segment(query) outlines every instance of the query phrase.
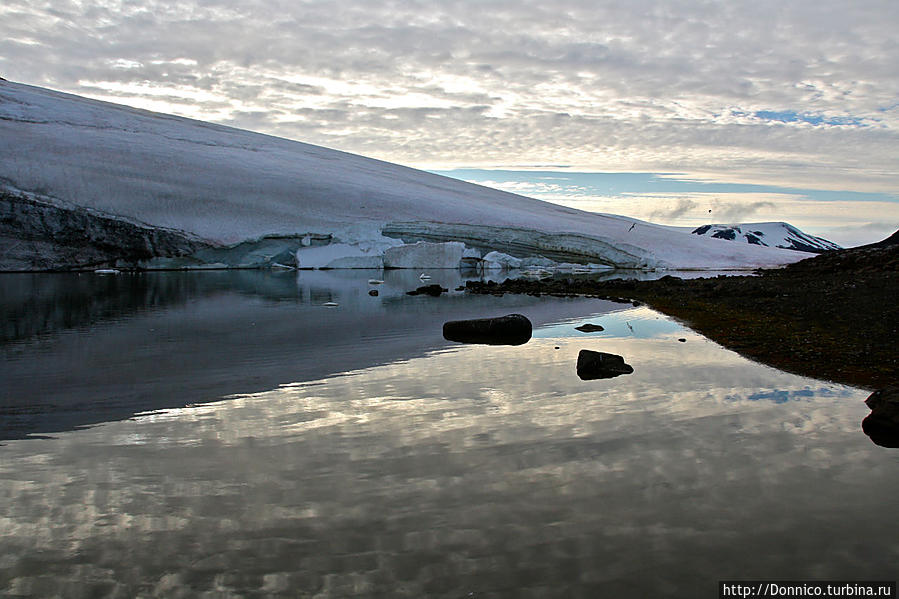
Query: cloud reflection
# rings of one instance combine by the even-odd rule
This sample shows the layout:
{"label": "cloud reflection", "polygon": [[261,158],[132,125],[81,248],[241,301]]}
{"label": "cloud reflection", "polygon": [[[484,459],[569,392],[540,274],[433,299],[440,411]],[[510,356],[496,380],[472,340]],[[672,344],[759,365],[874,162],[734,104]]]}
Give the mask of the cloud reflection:
{"label": "cloud reflection", "polygon": [[[91,429],[61,434],[55,441],[10,442],[0,469],[0,490],[5,501],[0,533],[9,552],[3,564],[5,590],[99,589],[127,594],[143,588],[162,595],[189,586],[195,591],[308,593],[332,596],[386,592],[402,597],[507,590],[555,597],[600,590],[633,597],[665,592],[692,596],[716,577],[745,575],[811,578],[852,572],[875,580],[892,572],[899,549],[878,513],[897,490],[896,463],[884,459],[857,427],[866,410],[862,391],[786,374],[748,361],[684,329],[647,338],[576,336],[536,337],[523,346],[463,346],[204,405],[155,413]],[[633,375],[603,381],[580,381],[573,370],[579,350],[587,348],[618,353],[636,367]],[[794,398],[785,404],[758,398],[783,393]],[[863,553],[834,550],[862,543],[871,550]]]}

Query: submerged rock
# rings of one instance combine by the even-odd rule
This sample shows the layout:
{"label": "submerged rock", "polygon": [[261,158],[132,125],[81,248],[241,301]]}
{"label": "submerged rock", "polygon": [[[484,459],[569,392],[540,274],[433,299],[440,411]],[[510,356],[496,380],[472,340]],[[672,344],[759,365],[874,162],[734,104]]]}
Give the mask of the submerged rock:
{"label": "submerged rock", "polygon": [[415,290],[405,292],[409,295],[415,296],[416,295],[429,295],[433,297],[437,297],[443,293],[448,291],[448,289],[444,288],[437,284],[428,285],[419,287]]}
{"label": "submerged rock", "polygon": [[633,367],[625,363],[623,357],[619,355],[589,350],[580,350],[577,362],[577,374],[583,380],[590,380],[606,378],[612,378],[620,375],[633,373]]}
{"label": "submerged rock", "polygon": [[899,387],[895,386],[876,391],[864,402],[872,411],[862,422],[862,429],[876,445],[889,448],[899,448]]}
{"label": "submerged rock", "polygon": [[585,324],[574,328],[577,330],[586,333],[593,332],[599,332],[604,330],[603,326],[590,323]]}
{"label": "submerged rock", "polygon": [[448,340],[465,343],[474,343],[498,345],[518,345],[523,344],[530,340],[532,333],[532,325],[528,318],[520,314],[512,314],[501,317],[453,321],[446,322],[443,326],[443,337]]}

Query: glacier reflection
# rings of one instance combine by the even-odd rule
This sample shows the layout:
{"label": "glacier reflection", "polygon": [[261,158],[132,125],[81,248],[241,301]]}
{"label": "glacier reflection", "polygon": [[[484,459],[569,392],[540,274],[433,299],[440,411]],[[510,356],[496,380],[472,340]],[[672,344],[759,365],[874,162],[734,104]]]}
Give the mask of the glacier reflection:
{"label": "glacier reflection", "polygon": [[[896,526],[882,516],[899,491],[899,465],[893,453],[871,444],[859,428],[867,392],[783,373],[741,358],[645,308],[612,310],[608,305],[558,303],[583,312],[556,315],[528,344],[518,347],[441,345],[387,362],[345,368],[327,375],[188,407],[158,411],[45,440],[11,441],[1,448],[0,589],[11,595],[208,596],[439,597],[704,596],[721,579],[892,579],[899,556]],[[580,381],[574,370],[580,348],[622,354],[636,371],[619,379]],[[587,335],[572,330],[584,321],[610,325],[605,332]],[[617,329],[617,321],[656,327],[642,336]]]}
{"label": "glacier reflection", "polygon": [[[587,309],[614,310],[616,304],[575,300],[548,302],[525,296],[487,297],[453,293],[440,298],[408,297],[405,292],[421,284],[417,271],[386,271],[377,297],[368,296],[370,272],[336,271],[274,273],[255,271],[127,274],[108,278],[91,273],[56,275],[8,275],[0,289],[0,308],[7,324],[0,348],[0,440],[53,433],[127,417],[141,412],[215,401],[227,395],[272,389],[282,384],[414,357],[448,345],[440,333],[443,322],[450,319],[497,315],[512,311],[524,311],[537,324],[569,318]],[[433,281],[453,290],[463,281],[458,271],[433,271]],[[322,307],[327,301],[339,304],[336,309]]]}

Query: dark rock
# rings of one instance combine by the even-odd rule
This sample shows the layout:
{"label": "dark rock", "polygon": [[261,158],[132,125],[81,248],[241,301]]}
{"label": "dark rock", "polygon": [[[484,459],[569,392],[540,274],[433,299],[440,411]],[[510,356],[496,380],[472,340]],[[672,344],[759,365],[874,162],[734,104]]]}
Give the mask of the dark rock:
{"label": "dark rock", "polygon": [[585,324],[574,328],[577,330],[586,333],[593,332],[597,332],[605,330],[602,326],[590,323]]}
{"label": "dark rock", "polygon": [[510,314],[503,317],[452,321],[446,322],[443,326],[443,337],[448,340],[465,343],[475,343],[497,345],[518,345],[523,344],[530,340],[532,333],[532,324],[526,317],[520,314]]}
{"label": "dark rock", "polygon": [[659,283],[666,284],[675,284],[684,282],[682,278],[670,275],[666,275],[657,280]]}
{"label": "dark rock", "polygon": [[735,240],[736,236],[736,231],[732,228],[728,228],[717,231],[711,235],[715,238],[730,240]]}
{"label": "dark rock", "polygon": [[684,344],[687,340],[684,338],[679,338],[678,341],[680,342],[684,342]]}
{"label": "dark rock", "polygon": [[271,258],[270,262],[292,267],[298,266],[296,255],[296,250],[286,249]]}
{"label": "dark rock", "polygon": [[876,391],[864,402],[872,411],[862,422],[862,429],[876,445],[889,448],[899,448],[899,387],[891,387]]}
{"label": "dark rock", "polygon": [[379,293],[377,289],[372,289],[368,291],[368,294],[373,297],[377,297],[379,294]]}
{"label": "dark rock", "polygon": [[751,234],[746,234],[745,237],[750,244],[758,245],[762,246],[765,245],[757,235],[749,233]]}
{"label": "dark rock", "polygon": [[606,378],[612,378],[620,375],[633,373],[633,367],[625,363],[623,357],[619,355],[589,350],[580,350],[577,362],[577,374],[583,380],[590,380]]}
{"label": "dark rock", "polygon": [[0,190],[0,267],[0,271],[39,271],[90,268],[121,263],[125,268],[155,257],[177,257],[186,256],[208,246],[205,242],[179,231],[153,227],[104,214],[98,211],[58,206],[24,195]]}
{"label": "dark rock", "polygon": [[430,285],[422,286],[413,291],[408,291],[407,294],[412,296],[419,295],[428,295],[433,297],[437,297],[443,293],[448,291],[448,289],[444,288],[437,284],[432,284]]}

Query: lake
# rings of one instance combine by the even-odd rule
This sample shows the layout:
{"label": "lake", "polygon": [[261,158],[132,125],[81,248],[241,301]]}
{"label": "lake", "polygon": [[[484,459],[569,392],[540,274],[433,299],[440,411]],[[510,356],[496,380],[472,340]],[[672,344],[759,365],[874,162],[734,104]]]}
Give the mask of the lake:
{"label": "lake", "polygon": [[[899,451],[876,446],[861,431],[868,391],[782,372],[740,357],[649,308],[592,299],[476,296],[452,291],[464,282],[457,271],[431,271],[432,280],[451,290],[439,298],[404,294],[422,283],[415,271],[192,272],[0,276],[3,354],[0,373],[0,595],[49,597],[714,597],[719,580],[896,580],[899,560]],[[522,313],[534,323],[534,338],[520,346],[464,345],[442,339],[443,321]],[[576,375],[577,355],[583,348],[622,355],[634,373],[587,382]],[[597,323],[605,330],[582,334],[574,326]]]}

